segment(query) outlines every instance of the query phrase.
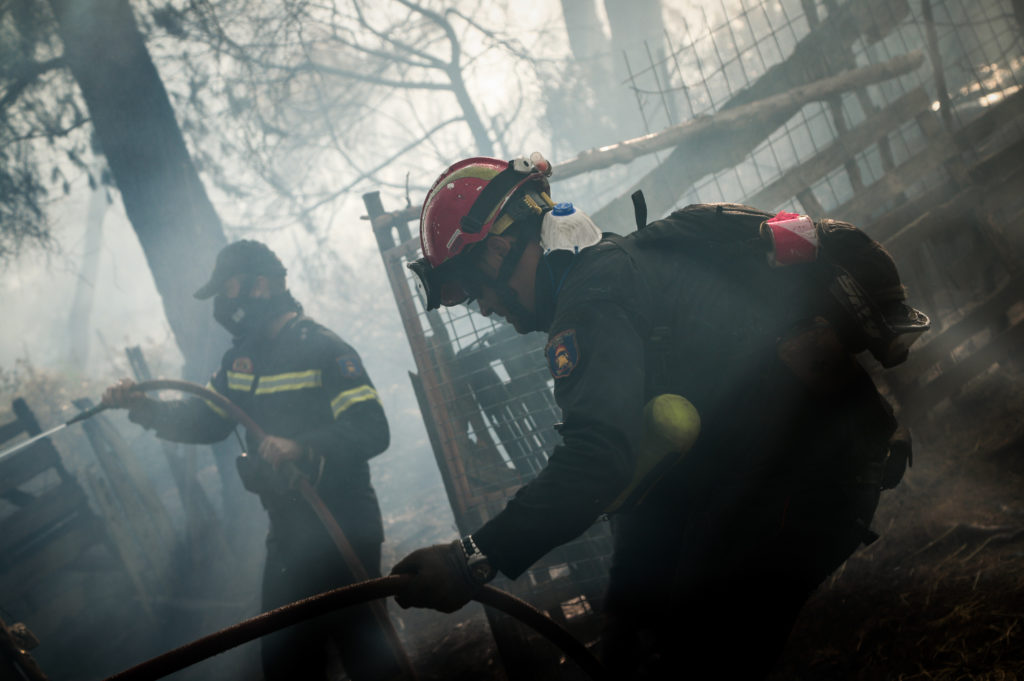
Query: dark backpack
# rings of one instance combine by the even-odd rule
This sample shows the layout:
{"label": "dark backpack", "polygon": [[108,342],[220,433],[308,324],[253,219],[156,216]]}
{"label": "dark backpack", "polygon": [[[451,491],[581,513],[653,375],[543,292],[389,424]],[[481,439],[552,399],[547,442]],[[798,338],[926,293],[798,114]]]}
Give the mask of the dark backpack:
{"label": "dark backpack", "polygon": [[[791,321],[798,320],[790,332],[777,339],[778,358],[811,390],[828,394],[844,391],[848,378],[860,368],[851,356],[866,349],[886,368],[905,361],[911,343],[930,327],[927,316],[905,304],[906,292],[893,259],[883,246],[849,223],[824,218],[812,224],[819,244],[814,261],[784,266],[772,266],[772,241],[766,238],[765,223],[775,216],[743,204],[693,204],[646,225],[638,208],[638,231],[615,241],[625,250],[681,251],[743,283],[751,294]],[[910,434],[897,427],[891,408],[877,393],[862,408],[874,415],[862,433],[866,439],[868,430],[889,441],[889,450],[881,460],[872,462],[862,481],[876,483],[884,490],[897,486],[911,460]],[[639,502],[653,485],[684,457],[681,452],[662,452],[646,476],[638,476],[624,494],[628,504]],[[659,336],[657,325],[649,346],[652,352],[670,352],[671,338]],[[794,291],[810,291],[812,295],[788,295]],[[873,534],[866,530],[865,541],[870,544]],[[780,306],[778,300],[795,301]]]}
{"label": "dark backpack", "polygon": [[847,352],[857,353],[866,349],[885,367],[895,366],[906,359],[910,345],[930,326],[927,316],[905,304],[906,292],[893,259],[883,246],[849,223],[828,219],[813,222],[818,244],[817,258],[810,262],[779,267],[771,265],[773,244],[766,222],[772,218],[771,214],[740,204],[692,204],[671,214],[668,218],[643,225],[631,239],[637,248],[679,249],[735,276],[757,292],[771,291],[785,280],[790,286],[795,280],[806,289],[820,291],[809,317],[819,316],[830,322]]}

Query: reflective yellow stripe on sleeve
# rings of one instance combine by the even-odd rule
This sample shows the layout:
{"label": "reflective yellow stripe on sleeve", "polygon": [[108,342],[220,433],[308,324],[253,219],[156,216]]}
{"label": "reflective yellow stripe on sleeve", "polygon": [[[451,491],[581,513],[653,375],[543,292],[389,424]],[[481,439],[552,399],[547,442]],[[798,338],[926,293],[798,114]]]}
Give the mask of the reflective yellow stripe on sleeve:
{"label": "reflective yellow stripe on sleeve", "polygon": [[319,388],[322,384],[322,374],[320,370],[309,370],[305,371],[260,376],[255,393],[257,395],[310,388]]}
{"label": "reflective yellow stripe on sleeve", "polygon": [[[202,397],[202,401],[216,414],[222,418],[229,419],[228,413],[215,403]],[[213,385],[212,382],[207,382],[206,388],[211,391],[220,394]]]}
{"label": "reflective yellow stripe on sleeve", "polygon": [[357,403],[369,400],[379,400],[378,394],[372,386],[365,384],[355,388],[343,391],[336,396],[331,403],[332,412],[335,419],[343,412],[353,405]]}
{"label": "reflective yellow stripe on sleeve", "polygon": [[231,371],[226,372],[228,390],[234,390],[249,391],[252,387],[255,376],[250,373],[243,373]]}

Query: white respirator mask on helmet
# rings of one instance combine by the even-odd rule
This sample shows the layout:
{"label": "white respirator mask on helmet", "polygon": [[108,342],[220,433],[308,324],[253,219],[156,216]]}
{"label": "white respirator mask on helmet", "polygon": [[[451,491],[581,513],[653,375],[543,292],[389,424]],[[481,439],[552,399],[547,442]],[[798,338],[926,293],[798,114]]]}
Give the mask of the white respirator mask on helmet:
{"label": "white respirator mask on helmet", "polygon": [[545,253],[552,251],[565,250],[572,252],[576,252],[598,243],[602,237],[602,232],[589,216],[575,208],[572,203],[564,202],[555,205],[553,209],[544,214],[541,227],[540,244]]}

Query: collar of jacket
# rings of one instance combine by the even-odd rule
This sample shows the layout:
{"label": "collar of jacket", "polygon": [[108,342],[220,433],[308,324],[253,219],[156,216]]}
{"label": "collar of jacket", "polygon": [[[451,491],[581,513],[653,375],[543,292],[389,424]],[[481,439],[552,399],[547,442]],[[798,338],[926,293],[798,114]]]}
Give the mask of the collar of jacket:
{"label": "collar of jacket", "polygon": [[258,354],[270,348],[279,340],[287,337],[288,333],[303,319],[307,319],[300,308],[295,316],[285,322],[279,330],[271,337],[262,331],[233,338],[232,343],[235,350],[243,351]]}
{"label": "collar of jacket", "polygon": [[577,254],[562,250],[557,250],[543,255],[537,269],[535,283],[535,304],[537,331],[547,331],[554,319],[554,314],[559,294],[574,262]]}

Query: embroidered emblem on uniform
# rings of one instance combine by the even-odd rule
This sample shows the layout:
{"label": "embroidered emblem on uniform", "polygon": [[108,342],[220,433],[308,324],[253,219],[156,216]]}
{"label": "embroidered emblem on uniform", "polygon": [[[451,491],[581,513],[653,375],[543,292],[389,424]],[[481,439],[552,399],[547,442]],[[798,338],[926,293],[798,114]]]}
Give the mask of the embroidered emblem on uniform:
{"label": "embroidered emblem on uniform", "polygon": [[550,339],[545,348],[545,354],[548,361],[550,372],[555,379],[568,377],[579,362],[580,355],[574,329],[568,329],[557,334]]}
{"label": "embroidered emblem on uniform", "polygon": [[232,364],[232,370],[239,373],[251,374],[254,372],[253,363],[251,359],[247,357],[237,357]]}
{"label": "embroidered emblem on uniform", "polygon": [[365,373],[358,356],[353,354],[340,356],[336,359],[341,371],[343,377],[352,379],[362,377]]}

